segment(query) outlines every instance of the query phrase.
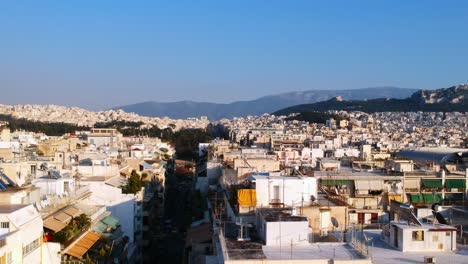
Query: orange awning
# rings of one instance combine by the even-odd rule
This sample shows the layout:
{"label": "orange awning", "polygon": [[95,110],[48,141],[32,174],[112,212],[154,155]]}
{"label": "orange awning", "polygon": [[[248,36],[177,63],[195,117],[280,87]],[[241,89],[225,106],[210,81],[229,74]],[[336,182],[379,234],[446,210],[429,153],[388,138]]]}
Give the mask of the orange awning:
{"label": "orange awning", "polygon": [[394,200],[398,202],[402,202],[402,196],[398,194],[388,194],[388,201],[391,202],[389,201]]}
{"label": "orange awning", "polygon": [[256,206],[256,190],[254,189],[239,189],[237,193],[238,199],[238,204],[241,206],[247,206],[252,207]]}
{"label": "orange awning", "polygon": [[88,232],[85,236],[80,239],[76,244],[72,246],[72,248],[67,251],[66,254],[81,259],[84,254],[99,240],[100,236],[98,233],[94,232]]}

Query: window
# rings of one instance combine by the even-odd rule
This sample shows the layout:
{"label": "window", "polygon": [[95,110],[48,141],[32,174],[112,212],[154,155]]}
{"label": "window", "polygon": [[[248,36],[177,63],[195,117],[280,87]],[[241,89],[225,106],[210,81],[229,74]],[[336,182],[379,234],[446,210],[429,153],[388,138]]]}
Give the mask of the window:
{"label": "window", "polygon": [[435,234],[433,236],[433,242],[438,242],[438,236],[439,235]]}
{"label": "window", "polygon": [[446,232],[446,234],[445,232],[446,236],[451,236],[451,232]]}
{"label": "window", "polygon": [[413,231],[412,234],[412,240],[415,241],[424,241],[424,231],[420,230],[418,231]]}
{"label": "window", "polygon": [[40,241],[39,243],[39,238],[35,240],[30,243],[24,247],[23,248],[23,257],[27,255],[33,251],[37,248],[39,247]]}
{"label": "window", "polygon": [[9,222],[0,222],[0,228],[5,229],[9,229]]}

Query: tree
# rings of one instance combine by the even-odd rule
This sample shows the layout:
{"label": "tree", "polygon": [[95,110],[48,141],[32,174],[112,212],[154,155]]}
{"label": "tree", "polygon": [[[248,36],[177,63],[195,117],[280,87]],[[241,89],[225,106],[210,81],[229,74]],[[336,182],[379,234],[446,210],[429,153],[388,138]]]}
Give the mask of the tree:
{"label": "tree", "polygon": [[130,193],[135,194],[139,192],[143,186],[143,182],[139,174],[134,170],[132,170],[131,174],[127,182],[127,183],[123,188],[124,193]]}
{"label": "tree", "polygon": [[85,214],[81,214],[75,218],[74,217],[74,221],[78,228],[80,230],[89,228],[91,225],[91,219]]}

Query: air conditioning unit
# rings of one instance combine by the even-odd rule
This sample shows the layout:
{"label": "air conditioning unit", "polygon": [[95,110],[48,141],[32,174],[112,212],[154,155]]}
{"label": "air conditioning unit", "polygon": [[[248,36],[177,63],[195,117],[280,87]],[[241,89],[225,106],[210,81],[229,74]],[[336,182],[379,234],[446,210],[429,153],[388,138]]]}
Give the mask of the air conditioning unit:
{"label": "air conditioning unit", "polygon": [[424,259],[424,263],[436,263],[436,257],[432,256],[425,256]]}

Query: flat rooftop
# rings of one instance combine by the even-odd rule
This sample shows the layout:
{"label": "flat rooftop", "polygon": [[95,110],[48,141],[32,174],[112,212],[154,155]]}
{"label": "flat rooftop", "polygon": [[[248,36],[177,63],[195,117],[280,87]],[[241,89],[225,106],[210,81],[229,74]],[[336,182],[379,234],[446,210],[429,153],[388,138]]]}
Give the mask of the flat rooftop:
{"label": "flat rooftop", "polygon": [[293,245],[293,247],[289,244],[285,244],[284,247],[274,246],[263,246],[262,249],[266,259],[277,260],[286,260],[290,259],[295,260],[320,260],[324,259],[345,260],[350,260],[365,259],[358,253],[359,252],[348,244],[344,243],[306,243]]}
{"label": "flat rooftop", "polygon": [[327,179],[348,179],[350,180],[355,179],[359,179],[360,177],[364,177],[367,179],[377,179],[381,180],[396,179],[402,179],[404,176],[387,174],[378,170],[371,171],[363,169],[360,170],[356,168],[356,169],[349,167],[342,166],[339,171],[314,171],[314,177],[322,178]]}
{"label": "flat rooftop", "polygon": [[271,208],[260,208],[256,210],[262,215],[266,222],[289,222],[293,221],[295,222],[308,221],[306,217],[303,216],[291,215],[291,208],[277,208],[279,209]]}
{"label": "flat rooftop", "polygon": [[0,205],[0,214],[7,214],[11,213],[28,206],[29,205],[15,204],[3,204],[5,205]]}
{"label": "flat rooftop", "polygon": [[423,263],[425,256],[435,256],[437,263],[457,264],[468,263],[468,248],[464,248],[460,247],[456,252],[403,252],[395,249],[386,244],[384,241],[380,240],[380,230],[364,230],[365,233],[369,240],[369,254],[375,263],[384,264],[407,263]]}
{"label": "flat rooftop", "polygon": [[266,175],[258,174],[254,174],[250,176],[256,180],[259,179],[273,179],[290,180],[298,180],[306,178],[314,178],[312,177],[303,176],[299,175],[284,176]]}
{"label": "flat rooftop", "polygon": [[401,222],[396,221],[392,221],[391,224],[399,227],[403,229],[426,229],[435,231],[439,230],[442,231],[446,231],[451,230],[456,231],[457,229],[449,225],[447,225],[436,223],[431,223],[421,222],[423,226],[420,226],[413,224],[408,225],[407,221],[399,221]]}

